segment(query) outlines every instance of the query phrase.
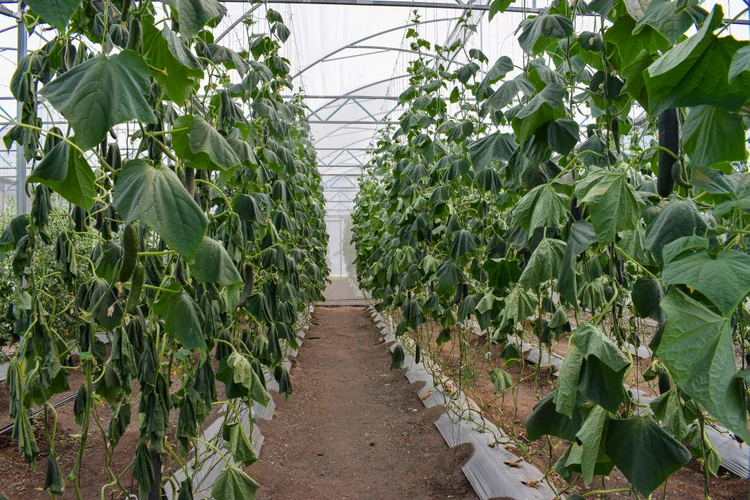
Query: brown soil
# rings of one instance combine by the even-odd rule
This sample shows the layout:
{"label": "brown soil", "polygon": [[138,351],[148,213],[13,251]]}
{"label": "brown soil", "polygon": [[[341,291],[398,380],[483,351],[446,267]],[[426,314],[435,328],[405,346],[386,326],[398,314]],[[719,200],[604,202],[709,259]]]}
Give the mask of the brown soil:
{"label": "brown soil", "polygon": [[316,311],[317,323],[308,332],[292,375],[294,394],[287,402],[278,397],[275,419],[260,424],[265,436],[261,459],[248,469],[248,473],[261,485],[257,497],[262,500],[343,499],[471,499],[476,498],[460,467],[474,452],[469,446],[449,449],[433,424],[443,409],[425,409],[416,393],[418,386],[407,383],[402,370],[389,372],[390,354],[364,307],[327,308],[321,307]]}

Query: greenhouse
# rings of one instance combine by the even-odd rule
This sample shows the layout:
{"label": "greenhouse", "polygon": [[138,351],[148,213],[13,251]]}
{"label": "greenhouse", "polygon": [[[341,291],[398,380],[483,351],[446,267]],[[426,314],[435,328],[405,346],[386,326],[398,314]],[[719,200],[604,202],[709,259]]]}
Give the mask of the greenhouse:
{"label": "greenhouse", "polygon": [[738,499],[750,496],[750,299],[750,3],[739,0],[121,0],[0,0],[0,128],[4,147],[0,149],[0,499],[408,499]]}

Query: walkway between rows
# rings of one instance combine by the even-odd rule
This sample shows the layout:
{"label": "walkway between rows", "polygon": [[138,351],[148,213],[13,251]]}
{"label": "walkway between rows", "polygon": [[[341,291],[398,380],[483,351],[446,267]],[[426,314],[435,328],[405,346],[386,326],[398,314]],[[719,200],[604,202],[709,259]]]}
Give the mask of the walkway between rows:
{"label": "walkway between rows", "polygon": [[294,392],[287,402],[277,396],[274,420],[260,423],[265,439],[260,459],[247,471],[261,486],[257,497],[262,500],[345,499],[379,500],[468,499],[476,498],[460,468],[472,451],[464,447],[448,448],[433,424],[442,409],[424,409],[416,392],[417,387],[408,383],[401,371],[389,372],[390,353],[364,307],[320,307],[316,311],[297,360],[291,371]]}

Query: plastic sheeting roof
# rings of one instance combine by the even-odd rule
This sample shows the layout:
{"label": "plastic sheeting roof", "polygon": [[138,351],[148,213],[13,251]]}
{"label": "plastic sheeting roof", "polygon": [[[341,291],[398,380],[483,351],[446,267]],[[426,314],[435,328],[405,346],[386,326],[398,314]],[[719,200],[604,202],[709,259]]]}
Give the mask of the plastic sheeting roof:
{"label": "plastic sheeting roof", "polygon": [[[266,5],[280,12],[293,33],[282,50],[290,61],[296,92],[303,91],[311,111],[310,120],[321,170],[327,187],[330,215],[344,215],[350,210],[357,187],[356,179],[379,130],[401,116],[397,97],[408,85],[406,70],[408,63],[416,57],[404,39],[416,10],[421,21],[417,28],[422,37],[445,47],[460,37],[466,40],[466,50],[455,55],[455,62],[442,60],[454,68],[463,63],[469,48],[478,48],[487,55],[490,65],[502,55],[509,56],[519,67],[525,57],[517,42],[516,30],[524,17],[548,6],[551,0],[518,0],[504,13],[499,14],[489,23],[487,8],[488,0],[303,0],[281,0],[261,4],[240,0],[222,0],[229,12],[214,31],[220,43],[239,51],[247,48],[249,33],[267,31]],[[11,95],[8,84],[16,63],[17,32],[14,19],[0,17],[0,68],[5,78],[0,79],[0,129],[8,125],[1,120],[16,116],[16,104]],[[742,0],[705,1],[704,8],[709,9],[716,3],[723,4],[726,16],[731,18],[746,7]],[[14,177],[14,154],[0,157],[0,185]],[[457,20],[472,7],[469,24],[477,26],[473,32],[457,27]],[[749,26],[730,27],[730,33],[739,38],[749,38]],[[592,29],[596,20],[592,17],[577,19],[577,29]],[[30,51],[46,42],[36,32],[27,42]],[[6,16],[17,8],[12,2],[0,0]]]}

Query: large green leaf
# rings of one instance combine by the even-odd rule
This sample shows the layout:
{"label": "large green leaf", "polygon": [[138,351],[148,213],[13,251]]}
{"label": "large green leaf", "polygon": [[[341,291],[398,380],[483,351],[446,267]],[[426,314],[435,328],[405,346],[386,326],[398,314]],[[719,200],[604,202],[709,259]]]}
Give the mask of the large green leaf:
{"label": "large green leaf", "polygon": [[194,168],[227,170],[240,165],[241,161],[227,141],[210,123],[198,116],[185,115],[175,119],[174,128],[180,131],[173,134],[175,152],[180,159],[190,161]]}
{"label": "large green leaf", "polygon": [[750,76],[744,75],[739,76],[730,83],[727,77],[734,54],[750,42],[740,42],[730,36],[720,38],[712,32],[721,24],[723,12],[721,5],[716,5],[698,33],[674,47],[651,65],[645,75],[645,80],[649,95],[649,113],[656,115],[669,108],[704,105],[713,105],[732,111],[737,110],[749,98],[747,89],[750,82]]}
{"label": "large green leaf", "polygon": [[502,160],[508,160],[517,147],[513,135],[497,132],[472,142],[468,147],[474,167],[477,171],[495,161]]}
{"label": "large green leaf", "polygon": [[613,242],[618,232],[634,229],[639,217],[639,204],[632,186],[628,181],[627,170],[611,170],[597,169],[591,171],[587,177],[577,184],[575,190],[579,203],[588,203],[591,207],[591,220],[598,240],[602,243],[608,243]]}
{"label": "large green leaf", "polygon": [[524,231],[529,235],[533,234],[536,228],[560,228],[561,221],[565,218],[568,204],[568,200],[566,196],[556,191],[552,184],[542,184],[529,191],[517,204],[514,209],[514,215],[521,225]]}
{"label": "large green leaf", "polygon": [[533,97],[514,117],[512,121],[512,125],[517,139],[519,143],[524,143],[541,125],[555,120],[563,116],[565,112],[564,108],[563,99],[565,94],[562,86],[555,84],[549,84],[541,92]]}
{"label": "large green leaf", "polygon": [[195,255],[195,259],[190,267],[193,275],[199,282],[206,283],[217,283],[223,285],[233,285],[231,284],[242,282],[242,278],[224,247],[220,242],[204,236],[204,237]]}
{"label": "large green leaf", "polygon": [[150,90],[150,81],[147,64],[135,51],[125,50],[111,57],[99,55],[75,67],[46,85],[40,93],[68,120],[75,132],[78,145],[85,150],[100,144],[113,126],[133,120],[149,123],[156,123],[156,118],[147,100]]}
{"label": "large green leaf", "polygon": [[188,259],[192,259],[202,241],[208,222],[206,216],[183,186],[176,174],[167,167],[155,168],[149,165],[144,160],[130,160],[120,173],[114,189],[113,204],[119,213],[128,223],[137,220],[146,223],[160,235],[168,245]]}
{"label": "large green leaf", "polygon": [[722,162],[743,161],[747,159],[747,152],[743,120],[741,116],[713,106],[699,106],[691,110],[682,128],[682,139],[684,149],[688,156],[693,167],[707,166]]}
{"label": "large green leaf", "polygon": [[26,4],[38,15],[45,21],[63,33],[67,25],[73,15],[80,5],[82,0],[26,0]]}
{"label": "large green leaf", "polygon": [[628,419],[610,419],[605,445],[606,453],[631,484],[644,496],[648,496],[672,474],[684,466],[691,458],[690,451],[658,425],[649,417],[636,416]]}
{"label": "large green leaf", "polygon": [[211,487],[211,495],[214,500],[231,500],[242,499],[251,500],[255,499],[255,493],[259,487],[258,483],[251,478],[244,472],[236,467],[230,465],[222,469],[215,481]]}
{"label": "large green leaf", "polygon": [[737,371],[730,319],[716,314],[699,302],[689,297],[678,289],[666,295],[662,303],[667,319],[657,354],[667,368],[675,383],[685,392],[706,408],[718,421],[746,441],[750,438],[747,426],[747,415],[743,402],[741,385],[736,377]]}
{"label": "large green leaf", "polygon": [[75,148],[69,146],[68,142],[61,141],[37,164],[26,180],[30,183],[40,183],[46,185],[68,201],[86,210],[90,210],[94,203],[97,192],[94,184],[95,176],[83,155]]}
{"label": "large green leaf", "polygon": [[520,282],[527,288],[534,288],[542,283],[556,278],[559,272],[561,262],[567,244],[562,240],[551,238],[546,238],[542,240],[534,251],[529,261],[520,278]]}
{"label": "large green leaf", "polygon": [[198,81],[203,77],[203,71],[198,60],[190,50],[167,25],[161,30],[155,27],[151,16],[144,16],[142,20],[143,30],[143,55],[150,66],[162,71],[151,71],[151,75],[165,88],[167,98],[179,105],[183,104],[198,87]]}
{"label": "large green leaf", "polygon": [[190,37],[196,34],[206,26],[216,26],[226,13],[226,8],[217,0],[163,0],[167,5],[171,6],[174,12],[176,11],[179,22],[180,32],[183,37]]}
{"label": "large green leaf", "polygon": [[713,302],[723,314],[729,315],[750,292],[750,255],[734,250],[723,250],[713,259],[706,250],[693,253],[665,264],[662,277],[663,282],[668,285],[675,284],[684,284],[700,292]]}

